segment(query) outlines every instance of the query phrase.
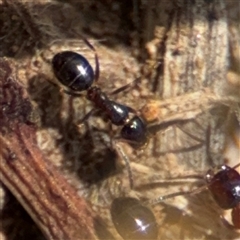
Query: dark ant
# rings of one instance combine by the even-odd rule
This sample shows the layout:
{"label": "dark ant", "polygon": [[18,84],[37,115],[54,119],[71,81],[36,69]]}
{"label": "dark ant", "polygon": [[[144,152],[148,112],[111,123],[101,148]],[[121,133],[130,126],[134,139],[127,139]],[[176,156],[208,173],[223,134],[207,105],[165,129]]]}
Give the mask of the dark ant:
{"label": "dark ant", "polygon": [[[155,199],[142,203],[138,199],[126,197],[117,198],[113,200],[111,208],[111,214],[114,225],[119,234],[125,239],[157,239],[158,231],[156,220],[153,214],[147,205],[154,205],[177,196],[194,194],[202,188],[199,188],[191,191],[178,192],[159,197]],[[222,165],[219,167],[217,172],[210,170],[206,173],[205,178],[207,185],[203,188],[207,187],[219,207],[225,210],[232,209],[232,218],[233,228],[240,229],[240,174],[234,169],[240,166],[239,164],[232,168],[226,165]]]}
{"label": "dark ant", "polygon": [[[147,139],[147,131],[146,124],[143,119],[136,115],[130,119],[129,114],[130,112],[135,113],[133,109],[127,106],[118,103],[109,99],[107,95],[100,88],[96,86],[92,86],[93,82],[97,82],[99,78],[100,72],[99,65],[98,56],[94,47],[86,40],[84,40],[89,47],[94,51],[95,55],[95,73],[92,67],[88,61],[85,57],[75,52],[69,51],[64,51],[57,54],[53,57],[52,61],[52,65],[54,73],[56,77],[63,86],[67,87],[71,91],[64,91],[72,95],[78,95],[78,93],[83,91],[87,91],[86,98],[92,102],[98,110],[101,110],[108,118],[112,124],[119,126],[123,126],[120,133],[120,137],[132,145],[136,147],[141,147],[146,143]],[[84,117],[83,121],[87,119],[92,113],[94,109],[93,109]],[[124,90],[128,85],[116,90],[112,93],[115,93]]]}
{"label": "dark ant", "polygon": [[145,206],[138,200],[134,198],[126,197],[120,197],[113,200],[111,207],[111,212],[112,220],[116,229],[121,236],[125,239],[134,239],[138,240],[139,239],[156,239],[158,235],[158,228],[155,217],[151,210],[146,206]]}
{"label": "dark ant", "polygon": [[[145,121],[136,114],[135,110],[129,107],[111,100],[108,97],[98,86],[92,86],[93,83],[98,81],[100,73],[98,56],[95,49],[85,38],[84,40],[89,47],[95,54],[95,72],[85,57],[75,52],[69,51],[64,51],[55,55],[52,60],[52,67],[56,77],[63,86],[68,88],[64,91],[71,95],[79,96],[81,91],[86,91],[86,98],[92,102],[96,106],[80,121],[83,122],[97,109],[102,111],[115,126],[123,126],[120,132],[120,139],[127,142],[132,146],[136,148],[143,146],[147,141],[147,134],[148,134]],[[129,163],[126,156],[121,151],[129,172],[131,189],[133,185]],[[113,93],[117,93],[128,87],[128,85],[114,91]],[[133,118],[128,117],[130,112],[134,114]]]}

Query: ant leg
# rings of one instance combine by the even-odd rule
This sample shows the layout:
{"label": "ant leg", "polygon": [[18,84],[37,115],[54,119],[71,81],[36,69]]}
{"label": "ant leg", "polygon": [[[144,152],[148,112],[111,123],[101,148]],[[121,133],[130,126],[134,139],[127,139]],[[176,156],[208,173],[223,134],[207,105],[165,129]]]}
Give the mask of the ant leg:
{"label": "ant leg", "polygon": [[132,147],[134,149],[140,149],[146,147],[148,144],[148,138],[145,143],[137,143],[137,142],[133,140],[125,139],[124,138],[120,136],[116,136],[115,138],[114,136],[114,139],[120,142],[122,142],[126,143]]}
{"label": "ant leg", "polygon": [[127,89],[135,87],[140,81],[141,79],[141,77],[139,77],[137,78],[131,82],[121,87],[116,89],[109,93],[110,95],[114,95],[126,90]]}
{"label": "ant leg", "polygon": [[98,55],[96,50],[92,44],[85,38],[83,38],[83,40],[90,49],[94,52],[95,56],[95,81],[97,82],[100,76],[100,67]]}
{"label": "ant leg", "polygon": [[118,154],[120,154],[124,161],[128,172],[129,179],[130,189],[133,189],[134,185],[132,172],[130,164],[130,160],[129,159],[122,149],[116,142],[117,141],[113,140],[113,146],[114,144],[116,151],[117,149]]}
{"label": "ant leg", "polygon": [[211,129],[210,125],[208,125],[206,133],[206,153],[207,159],[209,163],[213,168],[214,166],[214,165],[212,157],[210,153],[210,142],[211,138],[210,140],[211,133]]}
{"label": "ant leg", "polygon": [[94,114],[97,110],[93,108],[94,109],[92,109],[81,119],[77,122],[77,125],[81,125],[82,124],[93,114]]}
{"label": "ant leg", "polygon": [[138,115],[138,111],[137,111],[134,109],[128,106],[126,106],[129,112],[134,113],[132,114]]}
{"label": "ant leg", "polygon": [[239,163],[233,167],[235,169],[239,167],[240,167],[240,163]]}
{"label": "ant leg", "polygon": [[60,93],[64,93],[70,95],[74,97],[81,97],[84,96],[80,93],[74,92],[70,90],[67,90],[60,86],[58,86],[60,85],[54,82],[55,81],[48,80],[48,83],[52,84],[55,88],[56,87],[60,88]]}
{"label": "ant leg", "polygon": [[100,67],[98,55],[96,50],[92,44],[83,36],[81,34],[77,34],[78,36],[82,38],[82,39],[89,48],[94,52],[95,56],[95,81],[97,82],[100,76]]}
{"label": "ant leg", "polygon": [[228,221],[225,216],[224,217],[223,213],[220,213],[220,217],[221,221],[225,227],[229,229],[233,230],[237,229],[232,225],[234,224],[229,223],[229,219]]}
{"label": "ant leg", "polygon": [[146,204],[153,205],[157,204],[166,200],[167,199],[169,199],[177,196],[190,195],[195,194],[202,191],[203,190],[207,188],[207,186],[201,186],[203,187],[199,187],[191,191],[181,191],[173,193],[158,197],[154,199],[147,201]]}
{"label": "ant leg", "polygon": [[182,124],[184,125],[185,123],[192,122],[192,120],[186,119],[183,120],[177,120],[165,121],[167,122],[162,121],[161,123],[153,124],[149,124],[147,128],[150,134],[154,136],[156,133],[164,130],[171,126],[174,126],[185,134],[189,137],[195,141],[195,143],[189,146],[181,146],[181,147],[176,149],[172,148],[168,148],[164,151],[159,151],[161,150],[156,151],[156,154],[161,155],[167,154],[168,153],[172,153],[187,152],[196,150],[206,145],[206,140],[203,138],[202,140],[200,137],[196,136],[183,128],[181,125]]}
{"label": "ant leg", "polygon": [[109,128],[108,131],[110,139],[111,149],[116,149],[114,140],[116,140],[115,136],[113,135],[114,133],[113,134],[112,124],[113,123],[109,122],[107,123]]}
{"label": "ant leg", "polygon": [[81,93],[73,92],[72,91],[61,88],[60,91],[60,92],[64,92],[66,94],[70,95],[74,97],[82,97],[83,95]]}

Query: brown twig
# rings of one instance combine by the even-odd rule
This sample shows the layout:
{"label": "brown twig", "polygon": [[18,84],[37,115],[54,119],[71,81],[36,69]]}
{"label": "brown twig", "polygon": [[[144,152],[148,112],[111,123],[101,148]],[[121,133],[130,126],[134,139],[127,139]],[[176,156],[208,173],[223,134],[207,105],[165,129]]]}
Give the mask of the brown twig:
{"label": "brown twig", "polygon": [[97,239],[97,237],[95,229],[101,227],[101,223],[83,198],[80,198],[74,188],[70,186],[64,178],[52,164],[45,158],[37,145],[35,136],[36,128],[31,121],[32,109],[29,100],[18,83],[12,77],[11,68],[6,60],[0,63],[1,68],[0,91],[0,119],[0,180],[5,184],[31,216],[47,238],[48,239]]}

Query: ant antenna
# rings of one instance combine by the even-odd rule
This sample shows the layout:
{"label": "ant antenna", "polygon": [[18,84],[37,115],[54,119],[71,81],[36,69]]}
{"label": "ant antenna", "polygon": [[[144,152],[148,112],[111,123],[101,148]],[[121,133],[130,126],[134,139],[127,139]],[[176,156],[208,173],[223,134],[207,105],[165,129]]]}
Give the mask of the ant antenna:
{"label": "ant antenna", "polygon": [[168,199],[178,196],[188,195],[192,195],[202,191],[204,189],[206,189],[206,186],[201,186],[203,187],[200,187],[191,191],[182,191],[169,194],[162,196],[159,197],[151,200],[147,201],[147,204],[151,205],[155,205]]}
{"label": "ant antenna", "polygon": [[95,56],[95,81],[97,82],[100,76],[100,67],[98,55],[96,50],[92,44],[85,38],[84,37],[82,38],[83,40],[90,49],[94,52]]}
{"label": "ant antenna", "polygon": [[124,161],[128,172],[129,181],[130,189],[134,189],[133,188],[134,185],[132,172],[129,159],[128,158],[120,146],[114,141],[114,144],[116,148],[118,153],[120,154]]}

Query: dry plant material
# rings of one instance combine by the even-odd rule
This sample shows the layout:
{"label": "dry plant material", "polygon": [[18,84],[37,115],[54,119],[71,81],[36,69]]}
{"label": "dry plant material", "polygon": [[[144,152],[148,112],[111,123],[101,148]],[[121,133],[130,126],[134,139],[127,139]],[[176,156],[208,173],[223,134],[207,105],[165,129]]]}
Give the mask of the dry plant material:
{"label": "dry plant material", "polygon": [[228,96],[223,97],[213,93],[209,88],[205,88],[196,92],[186,94],[182,96],[178,96],[176,97],[163,100],[151,100],[141,109],[141,113],[144,118],[149,122],[156,121],[159,123],[180,120],[187,120],[194,119],[204,111],[208,111],[218,105],[230,106],[238,103],[237,98],[232,97]]}
{"label": "dry plant material", "polygon": [[[128,156],[135,167],[133,172],[136,183],[142,184],[144,176],[150,185],[149,189],[134,192],[139,196],[149,199],[171,192],[177,191],[178,185],[167,184],[163,187],[154,188],[150,186],[154,179],[154,173],[163,179],[172,175],[198,170],[205,172],[211,165],[207,158],[207,153],[211,152],[215,164],[221,164],[226,137],[227,121],[236,105],[225,101],[230,92],[225,91],[227,83],[234,85],[234,96],[239,99],[239,76],[239,60],[234,61],[229,58],[229,42],[231,46],[231,54],[233,58],[238,58],[237,54],[239,47],[239,32],[235,26],[240,21],[233,19],[234,15],[239,18],[239,9],[237,1],[227,2],[223,0],[215,1],[187,1],[178,1],[143,1],[138,3],[134,2],[135,10],[139,5],[139,18],[135,21],[139,28],[139,35],[143,44],[141,48],[133,48],[137,52],[141,52],[147,45],[149,67],[144,63],[146,77],[141,85],[142,92],[134,89],[135,94],[125,94],[124,98],[118,97],[119,102],[126,103],[137,110],[142,108],[146,97],[154,95],[155,101],[147,103],[157,114],[145,112],[147,116],[160,123],[176,122],[163,131],[159,130],[143,151],[128,151]],[[118,34],[127,31],[121,21],[127,19],[113,11],[109,11],[109,4],[102,4],[97,1],[91,1],[89,9],[86,1],[71,1],[67,4],[60,1],[37,0],[33,2],[16,0],[4,0],[19,18],[19,23],[23,17],[23,23],[28,34],[27,38],[20,31],[3,39],[4,49],[8,49],[14,44],[8,39],[18,40],[20,48],[17,60],[17,66],[33,74],[33,69],[28,65],[25,56],[32,58],[27,40],[31,42],[41,42],[45,46],[56,38],[64,41],[68,50],[75,50],[70,42],[71,38],[79,40],[78,36],[85,32],[89,34],[87,38],[102,39],[112,43],[105,49],[100,45],[97,50],[100,57],[101,71],[101,78],[98,84],[102,82],[106,91],[110,90],[114,83],[124,85],[126,79],[131,80],[138,69],[129,61],[129,47],[124,47],[129,36]],[[159,239],[190,239],[215,238],[234,239],[238,237],[233,231],[223,227],[218,213],[210,202],[207,194],[191,199],[179,198],[168,200],[163,210],[153,209],[159,224]],[[127,179],[124,174],[103,181],[98,185],[85,186],[78,178],[76,185],[82,192],[87,192],[88,199],[94,206],[99,215],[107,222],[109,229],[113,227],[108,215],[109,209],[109,204],[118,194],[129,195],[129,191],[124,189],[118,188],[116,179]],[[39,103],[45,102],[45,95],[50,104],[39,104],[40,111],[48,113],[55,113],[59,102],[63,104],[60,115],[71,119],[70,123],[74,123],[76,119],[72,117],[66,109],[64,101],[54,102],[54,98],[48,98],[55,93],[40,94],[42,85],[48,80],[49,76],[41,77],[45,71],[33,64],[36,71],[36,99],[40,99]],[[64,144],[74,149],[80,145],[82,149],[88,142],[77,139],[64,138]],[[82,159],[83,153],[71,151],[70,155],[64,155],[63,169],[73,159]],[[62,127],[60,119],[54,118],[59,125],[56,130],[64,129],[64,134],[76,133],[68,131],[73,125],[68,123]],[[125,66],[132,67],[128,77],[121,73]],[[79,114],[84,113],[74,103],[70,106]],[[73,175],[77,174],[84,168],[80,167],[71,169]],[[42,118],[48,120],[53,114],[45,114]],[[121,46],[121,52],[109,46]],[[94,125],[96,119],[90,119],[89,124]],[[14,19],[12,15],[7,13],[7,19]],[[49,159],[54,162],[55,156],[49,155]],[[27,78],[26,82],[32,80],[27,73]],[[13,29],[11,20],[9,29]],[[234,5],[229,10],[228,4]],[[55,48],[56,53],[62,49]],[[111,63],[107,68],[105,62]],[[120,65],[112,64],[113,60]],[[80,108],[85,109],[83,102]],[[114,0],[112,4],[121,2]],[[142,102],[138,99],[145,97]],[[106,10],[100,13],[99,9]],[[56,140],[54,134],[51,138]],[[228,33],[231,26],[231,34]],[[147,58],[141,55],[142,59]],[[111,51],[111,55],[106,54]]]}
{"label": "dry plant material", "polygon": [[77,195],[76,191],[70,186],[62,176],[43,155],[37,145],[35,135],[36,131],[35,120],[32,107],[27,95],[14,77],[11,71],[11,66],[8,61],[1,61],[0,64],[0,128],[0,180],[4,183],[23,206],[34,220],[48,239],[97,239],[95,229],[102,226],[100,222],[85,201]]}

